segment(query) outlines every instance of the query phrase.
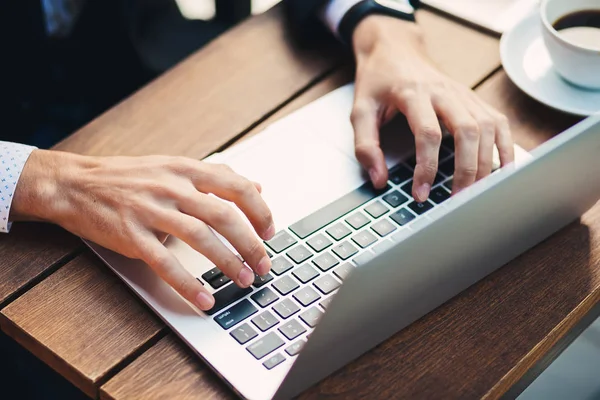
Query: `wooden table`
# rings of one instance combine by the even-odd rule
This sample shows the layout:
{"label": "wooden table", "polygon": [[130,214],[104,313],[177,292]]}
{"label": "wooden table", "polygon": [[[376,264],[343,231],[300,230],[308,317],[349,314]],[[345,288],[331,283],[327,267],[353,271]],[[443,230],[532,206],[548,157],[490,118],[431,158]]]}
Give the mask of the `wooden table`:
{"label": "wooden table", "polygon": [[[538,363],[588,314],[600,297],[600,209],[597,205],[582,218],[399,333],[307,391],[302,398],[398,398],[501,398]],[[233,398],[231,393],[122,282],[75,238],[57,227],[25,223],[16,225],[10,235],[0,235],[0,328],[90,396],[106,399]],[[56,149],[94,155],[123,155],[162,154],[183,155],[199,159],[261,130],[264,126],[350,80],[352,73],[340,51],[325,45],[311,51],[294,45],[284,27],[281,9],[277,7],[263,15],[250,18],[58,145]],[[517,143],[529,150],[578,121],[574,118],[560,114],[531,101],[511,84],[499,65],[498,39],[424,9],[417,15],[427,34],[430,55],[448,75],[476,89],[480,95],[509,116]]]}

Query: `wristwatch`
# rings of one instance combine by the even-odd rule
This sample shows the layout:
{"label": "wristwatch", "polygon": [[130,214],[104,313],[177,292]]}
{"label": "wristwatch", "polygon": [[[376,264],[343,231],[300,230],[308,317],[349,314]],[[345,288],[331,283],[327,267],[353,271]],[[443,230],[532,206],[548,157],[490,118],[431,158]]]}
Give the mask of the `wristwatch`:
{"label": "wristwatch", "polygon": [[339,25],[338,34],[346,44],[352,45],[352,35],[356,27],[362,19],[372,14],[385,15],[413,22],[415,21],[414,11],[420,6],[420,1],[416,0],[362,0],[349,9],[343,17]]}

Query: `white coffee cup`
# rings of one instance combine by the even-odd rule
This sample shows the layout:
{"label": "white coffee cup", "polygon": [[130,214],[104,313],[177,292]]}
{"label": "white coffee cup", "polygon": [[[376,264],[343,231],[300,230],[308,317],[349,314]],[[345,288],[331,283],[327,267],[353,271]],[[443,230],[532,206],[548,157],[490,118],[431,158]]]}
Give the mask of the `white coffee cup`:
{"label": "white coffee cup", "polygon": [[600,0],[543,0],[540,9],[542,24],[542,33],[544,41],[553,63],[555,70],[566,80],[578,86],[589,89],[600,90],[600,42],[597,47],[577,44],[570,41],[552,26],[562,17],[578,11],[591,10],[600,10]]}

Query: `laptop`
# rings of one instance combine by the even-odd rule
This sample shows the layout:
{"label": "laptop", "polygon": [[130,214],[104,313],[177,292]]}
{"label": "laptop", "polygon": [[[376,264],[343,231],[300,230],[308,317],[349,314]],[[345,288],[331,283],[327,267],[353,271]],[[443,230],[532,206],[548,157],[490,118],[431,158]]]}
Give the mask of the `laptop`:
{"label": "laptop", "polygon": [[491,31],[499,35],[508,30],[514,25],[532,12],[539,3],[540,0],[422,0],[423,3],[433,8],[451,15]]}
{"label": "laptop", "polygon": [[600,181],[589,178],[589,171],[600,171],[600,115],[589,118],[528,154],[517,147],[517,160],[455,196],[450,196],[453,166],[453,142],[445,137],[440,153],[440,166],[430,200],[420,205],[413,201],[410,194],[415,141],[403,117],[399,117],[383,128],[382,141],[390,174],[387,190],[375,191],[354,156],[353,132],[349,119],[353,98],[353,85],[346,85],[266,128],[263,132],[219,154],[214,154],[207,161],[226,163],[237,172],[262,184],[264,197],[272,211],[279,233],[265,245],[273,261],[272,271],[266,277],[257,277],[253,287],[240,289],[222,275],[208,260],[174,237],[165,244],[216,297],[216,306],[206,314],[187,302],[142,262],[125,258],[89,242],[89,246],[148,304],[240,397],[256,400],[293,397],[401,330],[578,217],[600,199]]}

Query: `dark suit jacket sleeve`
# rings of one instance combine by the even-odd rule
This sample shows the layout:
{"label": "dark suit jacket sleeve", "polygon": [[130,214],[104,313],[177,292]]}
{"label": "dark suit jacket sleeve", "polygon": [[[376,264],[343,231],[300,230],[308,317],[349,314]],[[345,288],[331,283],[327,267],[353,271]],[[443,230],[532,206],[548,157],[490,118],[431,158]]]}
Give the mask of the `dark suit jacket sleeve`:
{"label": "dark suit jacket sleeve", "polygon": [[310,41],[327,37],[331,37],[331,34],[318,17],[318,12],[329,0],[284,0],[283,3],[289,23],[302,41]]}

